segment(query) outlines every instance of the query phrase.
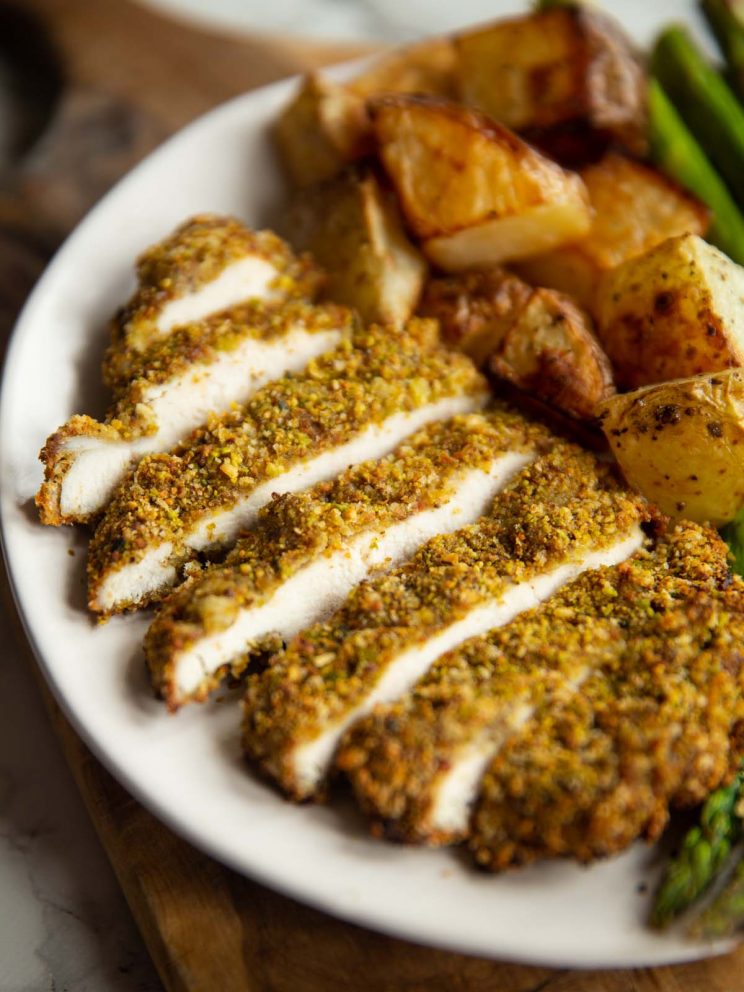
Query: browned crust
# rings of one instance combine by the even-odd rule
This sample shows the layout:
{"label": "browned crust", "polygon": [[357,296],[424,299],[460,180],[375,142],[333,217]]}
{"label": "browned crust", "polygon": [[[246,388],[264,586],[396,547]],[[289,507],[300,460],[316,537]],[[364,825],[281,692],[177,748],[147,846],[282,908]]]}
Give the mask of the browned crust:
{"label": "browned crust", "polygon": [[60,503],[62,483],[66,474],[76,457],[75,452],[68,449],[66,442],[75,437],[98,438],[103,441],[115,443],[121,441],[121,436],[116,427],[101,423],[86,415],[76,415],[49,437],[41,451],[39,456],[44,465],[44,479],[35,499],[41,522],[46,525],[57,526],[76,523],[87,523],[90,518],[77,515],[71,517],[63,514]]}
{"label": "browned crust", "polygon": [[407,564],[357,588],[331,620],[316,624],[297,636],[285,651],[275,656],[265,674],[250,683],[246,694],[243,742],[247,755],[292,798],[308,798],[296,778],[292,760],[295,748],[314,739],[323,728],[363,700],[398,653],[437,632],[482,603],[498,598],[509,584],[527,579],[589,547],[599,547],[625,536],[631,526],[649,515],[646,505],[618,485],[610,468],[570,446],[562,444],[524,470],[494,500],[492,511],[472,526],[428,541]]}
{"label": "browned crust", "polygon": [[[501,452],[544,448],[550,445],[550,433],[500,404],[485,414],[464,415],[424,427],[385,458],[351,467],[331,482],[324,482],[303,493],[279,495],[259,513],[257,527],[237,543],[224,566],[213,566],[178,589],[162,606],[145,636],[145,654],[153,686],[173,711],[193,697],[184,697],[176,684],[177,655],[206,636],[230,627],[240,611],[263,604],[281,585],[313,560],[340,550],[365,531],[371,535],[407,517],[436,507],[449,497],[453,483],[463,470],[487,467]],[[263,638],[260,644],[246,644],[244,655],[228,668],[237,675],[252,654],[264,650]],[[201,701],[207,693],[201,684],[193,698]]]}
{"label": "browned crust", "polygon": [[[357,800],[372,820],[373,832],[411,843],[448,844],[462,837],[435,827],[429,817],[438,787],[460,752],[482,732],[493,740],[495,748],[501,734],[509,736],[508,719],[519,701],[537,708],[531,727],[562,707],[572,708],[577,690],[574,680],[588,667],[630,680],[624,695],[632,695],[633,673],[643,673],[644,661],[633,656],[633,642],[663,658],[667,639],[680,638],[684,650],[688,649],[686,625],[693,615],[687,608],[703,594],[712,598],[714,614],[725,624],[730,595],[725,588],[730,582],[727,546],[708,528],[686,522],[621,565],[587,572],[542,605],[500,629],[470,641],[441,658],[411,692],[357,722],[343,741],[337,760],[352,782]],[[708,627],[689,625],[692,656],[707,644]],[[735,579],[739,606],[744,606],[744,583]],[[651,614],[651,605],[663,604],[663,615]],[[727,655],[713,663],[725,668]],[[715,753],[727,752],[716,740]],[[730,721],[733,710],[729,704],[725,719]]]}
{"label": "browned crust", "polygon": [[103,376],[105,383],[116,392],[128,383],[140,353],[161,335],[156,326],[158,316],[168,302],[212,280],[227,266],[245,256],[258,254],[276,267],[275,287],[285,298],[314,297],[323,277],[308,255],[296,256],[286,242],[270,231],[253,231],[235,218],[204,214],[187,220],[165,239],[145,251],[137,261],[138,288],[128,303],[118,311],[110,324],[111,342],[104,359]]}

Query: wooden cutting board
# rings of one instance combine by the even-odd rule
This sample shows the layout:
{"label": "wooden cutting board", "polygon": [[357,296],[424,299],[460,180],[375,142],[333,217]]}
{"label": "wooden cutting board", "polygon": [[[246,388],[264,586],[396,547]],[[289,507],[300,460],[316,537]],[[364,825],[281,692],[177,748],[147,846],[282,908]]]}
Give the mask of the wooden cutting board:
{"label": "wooden cutting board", "polygon": [[[91,817],[168,992],[478,992],[703,992],[740,992],[744,987],[744,951],[693,965],[622,972],[573,972],[496,963],[427,948],[375,934],[312,910],[234,874],[181,840],[146,811],[102,768],[73,731],[40,680],[50,715]],[[61,66],[49,66],[49,93],[59,92],[58,109],[34,147],[10,169],[0,170],[0,342],[4,341],[21,303],[54,248],[97,198],[129,167],[175,129],[226,98],[286,75],[365,52],[364,48],[328,46],[274,38],[228,39],[173,24],[126,0],[26,0],[19,37],[29,48],[27,60],[49,60],[50,46],[61,54]],[[23,108],[33,125],[42,126],[47,106]],[[9,29],[8,13],[0,4],[0,40]],[[13,610],[6,590],[6,609]]]}

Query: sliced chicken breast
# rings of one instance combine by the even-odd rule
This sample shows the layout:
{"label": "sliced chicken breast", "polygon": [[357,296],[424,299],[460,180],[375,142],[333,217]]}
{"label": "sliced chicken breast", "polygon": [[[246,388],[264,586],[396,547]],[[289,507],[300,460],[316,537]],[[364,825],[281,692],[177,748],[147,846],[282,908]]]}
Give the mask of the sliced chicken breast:
{"label": "sliced chicken breast", "polygon": [[111,323],[111,342],[104,364],[104,379],[115,392],[129,384],[140,355],[155,341],[179,327],[199,321],[207,316],[252,300],[276,302],[292,298],[312,298],[319,287],[321,274],[307,256],[296,256],[283,240],[269,231],[253,231],[234,218],[214,215],[199,215],[182,224],[169,236],[143,253],[137,261],[137,289],[128,304],[121,309]]}
{"label": "sliced chicken breast", "polygon": [[351,467],[333,481],[320,484],[308,492],[277,497],[259,513],[257,525],[231,552],[224,567],[213,567],[169,597],[157,615],[145,638],[145,653],[155,688],[173,710],[190,699],[204,699],[227,669],[237,676],[252,654],[265,649],[279,639],[284,641],[338,607],[354,586],[373,573],[395,566],[435,534],[451,532],[478,518],[509,479],[550,444],[549,432],[505,407],[498,406],[486,413],[465,415],[426,427],[382,460]]}
{"label": "sliced chicken breast", "polygon": [[311,362],[306,371],[266,386],[233,414],[213,421],[172,454],[146,456],[115,493],[92,539],[89,557],[89,605],[96,612],[110,613],[155,601],[179,580],[180,569],[199,554],[229,547],[255,521],[258,510],[276,493],[296,491],[333,477],[352,464],[381,457],[424,424],[481,408],[486,400],[485,382],[468,359],[440,347],[435,322],[414,319],[404,330],[376,327],[360,329],[333,351]]}
{"label": "sliced chicken breast", "polygon": [[[478,864],[492,871],[546,857],[571,857],[584,862],[618,853],[638,837],[655,840],[667,824],[670,806],[698,804],[737,766],[741,749],[733,743],[744,712],[741,693],[744,686],[744,583],[736,577],[725,589],[707,589],[657,573],[651,588],[642,569],[636,584],[629,569],[596,617],[592,612],[603,601],[601,589],[587,606],[579,599],[576,608],[588,614],[582,623],[596,631],[609,627],[617,642],[613,662],[600,664],[574,696],[556,706],[543,709],[500,749],[482,781],[472,821],[470,845]],[[559,624],[553,635],[570,637],[572,631]],[[623,623],[619,624],[615,609],[619,602]]]}
{"label": "sliced chicken breast", "polygon": [[585,712],[584,701],[596,686],[597,672],[622,673],[630,625],[646,621],[649,587],[661,601],[670,601],[681,590],[694,594],[725,585],[729,578],[726,548],[713,532],[687,523],[620,566],[586,572],[544,604],[505,627],[469,641],[441,659],[410,693],[391,705],[381,706],[351,728],[340,747],[337,764],[347,772],[362,808],[372,817],[373,831],[410,842],[434,844],[451,843],[468,835],[471,812],[487,768],[511,738],[518,741],[521,730],[549,722],[559,710]]}
{"label": "sliced chicken breast", "polygon": [[356,589],[335,616],[298,634],[285,651],[275,655],[265,673],[249,681],[245,699],[244,746],[247,755],[294,799],[305,799],[322,794],[340,737],[353,723],[379,703],[391,701],[406,693],[442,655],[467,639],[504,624],[550,595],[585,569],[620,561],[634,553],[643,541],[639,524],[648,514],[641,500],[619,486],[609,467],[598,464],[592,456],[568,444],[562,444],[526,468],[495,498],[489,515],[455,533],[430,540],[408,563]]}
{"label": "sliced chicken breast", "polygon": [[99,514],[126,473],[144,454],[168,450],[214,414],[243,402],[268,382],[305,367],[313,358],[337,346],[352,327],[352,312],[336,305],[317,306],[293,301],[278,308],[259,304],[244,304],[174,331],[168,338],[155,341],[131,367],[132,379],[103,423],[86,416],[76,416],[49,438],[40,456],[45,466],[45,478],[36,500],[43,523],[54,525],[87,521]]}

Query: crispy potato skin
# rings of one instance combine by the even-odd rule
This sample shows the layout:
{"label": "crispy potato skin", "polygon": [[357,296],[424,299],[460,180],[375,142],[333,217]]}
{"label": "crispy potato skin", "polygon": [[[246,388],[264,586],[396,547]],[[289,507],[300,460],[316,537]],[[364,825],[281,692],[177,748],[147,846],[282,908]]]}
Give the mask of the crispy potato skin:
{"label": "crispy potato skin", "polygon": [[592,213],[582,179],[541,155],[506,128],[481,113],[445,100],[421,96],[386,96],[369,103],[380,158],[394,186],[410,231],[424,242],[424,252],[448,272],[485,267],[515,258],[526,257],[581,237],[589,230]]}
{"label": "crispy potato skin", "polygon": [[520,388],[577,419],[590,420],[595,416],[597,405],[614,393],[611,367],[592,330],[590,318],[565,295],[549,289],[539,288],[534,291],[490,358],[489,367],[496,375],[513,383]]}
{"label": "crispy potato skin", "polygon": [[710,212],[705,206],[656,169],[616,153],[608,153],[602,160],[581,170],[580,175],[586,186],[595,215],[589,234],[581,241],[520,263],[516,270],[533,284],[554,288],[572,295],[584,307],[594,313],[598,283],[603,275],[616,266],[654,247],[668,238],[688,233],[705,235],[710,221]]}
{"label": "crispy potato skin", "polygon": [[330,82],[316,72],[305,77],[297,94],[284,110],[274,125],[273,135],[284,169],[291,183],[297,186],[305,186],[332,178],[347,164],[357,160],[371,150],[370,124],[364,99],[347,88]]}
{"label": "crispy potato skin", "polygon": [[296,245],[304,245],[327,271],[326,297],[355,307],[365,322],[403,324],[416,308],[428,268],[423,258],[406,237],[393,196],[370,170],[353,168],[327,183],[297,191],[290,206],[286,235]]}
{"label": "crispy potato skin", "polygon": [[365,99],[377,97],[384,94],[401,93],[423,93],[449,98],[456,97],[457,86],[456,75],[458,55],[453,39],[448,38],[433,38],[420,43],[404,47],[373,62],[371,66],[348,83],[347,90]]}
{"label": "crispy potato skin", "polygon": [[426,285],[418,310],[421,315],[438,319],[446,342],[468,354],[478,365],[483,365],[491,354],[500,346],[516,315],[528,301],[532,291],[525,282],[501,267],[496,267],[484,271],[464,273],[458,276],[430,279]]}
{"label": "crispy potato skin", "polygon": [[580,6],[556,8],[498,22],[457,36],[459,97],[518,132],[564,165],[574,166],[598,159],[610,145],[619,145],[638,155],[645,154],[645,73],[630,43],[614,19]]}
{"label": "crispy potato skin", "polygon": [[668,515],[719,525],[733,518],[744,503],[744,370],[732,369],[712,375],[698,376],[655,385],[612,397],[600,405],[599,412],[605,433],[628,482]]}
{"label": "crispy potato skin", "polygon": [[497,377],[517,387],[531,397],[579,420],[593,420],[597,404],[614,393],[611,367],[594,334],[590,317],[563,294],[544,288],[534,289],[505,269],[494,268],[487,271],[466,273],[460,276],[432,279],[426,286],[418,312],[439,319],[444,340],[468,354],[481,366],[485,365]]}
{"label": "crispy potato skin", "polygon": [[619,385],[629,388],[720,370],[744,364],[744,271],[715,248],[693,234],[667,240],[647,253],[626,262],[607,274],[602,281],[597,296],[598,335],[612,362]]}

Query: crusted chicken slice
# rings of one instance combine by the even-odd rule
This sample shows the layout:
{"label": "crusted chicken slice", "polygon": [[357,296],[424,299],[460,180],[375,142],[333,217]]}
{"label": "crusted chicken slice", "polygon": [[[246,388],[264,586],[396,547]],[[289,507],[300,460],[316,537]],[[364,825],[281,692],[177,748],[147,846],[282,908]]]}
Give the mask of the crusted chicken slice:
{"label": "crusted chicken slice", "polygon": [[[372,817],[373,831],[409,842],[437,844],[454,842],[467,836],[471,812],[486,768],[511,738],[527,740],[531,729],[564,707],[572,713],[598,684],[597,679],[623,671],[630,637],[641,637],[653,610],[676,611],[676,601],[696,598],[701,590],[711,594],[730,581],[726,547],[714,533],[698,525],[685,523],[623,564],[587,572],[557,593],[552,599],[500,629],[469,641],[440,659],[410,693],[391,704],[380,707],[350,728],[338,752],[338,765],[347,772],[361,807]],[[689,614],[682,606],[669,627],[670,637]],[[547,808],[542,819],[551,817]]]}
{"label": "crusted chicken slice", "polygon": [[214,566],[175,592],[162,607],[145,637],[145,652],[154,686],[173,710],[190,699],[204,699],[228,668],[237,676],[252,654],[265,650],[279,637],[285,641],[339,606],[351,589],[370,574],[398,564],[431,537],[457,529],[477,519],[508,480],[550,444],[549,432],[500,404],[487,413],[463,415],[424,428],[383,459],[350,467],[333,481],[322,483],[307,492],[279,496],[259,512],[257,526],[233,548],[224,566]]}
{"label": "crusted chicken slice", "polygon": [[321,274],[307,256],[296,256],[283,240],[270,231],[253,231],[234,218],[207,214],[196,216],[179,226],[170,236],[145,251],[137,261],[137,288],[131,299],[117,314],[111,324],[111,341],[104,364],[104,380],[114,391],[127,386],[140,356],[152,343],[180,326],[194,323],[209,315],[251,300],[273,301],[314,296],[321,282]]}
{"label": "crusted chicken slice", "polygon": [[509,622],[588,568],[621,561],[635,552],[643,541],[639,523],[648,515],[643,503],[619,485],[609,467],[565,442],[521,471],[494,501],[488,515],[456,532],[429,540],[409,562],[376,580],[361,584],[330,619],[300,632],[284,651],[274,656],[265,672],[250,681],[246,692],[243,741],[246,754],[293,798],[304,799],[322,794],[339,739],[351,724],[378,704],[402,696],[444,654],[467,639]]}
{"label": "crusted chicken slice", "polygon": [[182,327],[154,341],[130,365],[130,383],[118,393],[118,400],[103,423],[86,416],[75,416],[49,438],[40,456],[45,466],[45,478],[36,499],[43,523],[54,525],[88,521],[101,511],[132,464],[147,453],[168,450],[215,413],[245,401],[268,382],[305,367],[313,358],[337,346],[352,327],[352,311],[330,304],[316,306],[295,300],[281,306],[246,303]]}
{"label": "crusted chicken slice", "polygon": [[[671,581],[659,573],[635,584],[632,572],[621,573],[612,599],[608,595],[598,617],[590,614],[603,598],[588,592],[591,603],[587,609],[580,599],[566,608],[591,615],[573,622],[600,630],[607,627],[616,641],[614,656],[586,679],[579,693],[553,707],[541,709],[499,752],[483,779],[472,820],[470,846],[479,865],[494,870],[547,857],[570,857],[585,861],[618,853],[638,837],[655,840],[666,825],[670,807],[700,803],[728,775],[741,756],[735,743],[744,713],[741,694],[744,687],[744,584],[738,577],[718,589],[702,589],[693,582]],[[570,619],[552,629],[552,637],[572,634]]]}
{"label": "crusted chicken slice", "polygon": [[482,408],[486,399],[485,382],[468,359],[440,347],[435,322],[413,319],[404,330],[379,327],[358,330],[337,348],[312,361],[303,373],[285,377],[263,388],[244,406],[196,431],[174,453],[145,456],[116,491],[91,541],[88,567],[90,608],[107,614],[154,601],[177,582],[181,568],[200,553],[226,548],[255,520],[257,512],[276,493],[296,491],[333,477],[350,465],[388,453],[404,438],[429,422]]}

